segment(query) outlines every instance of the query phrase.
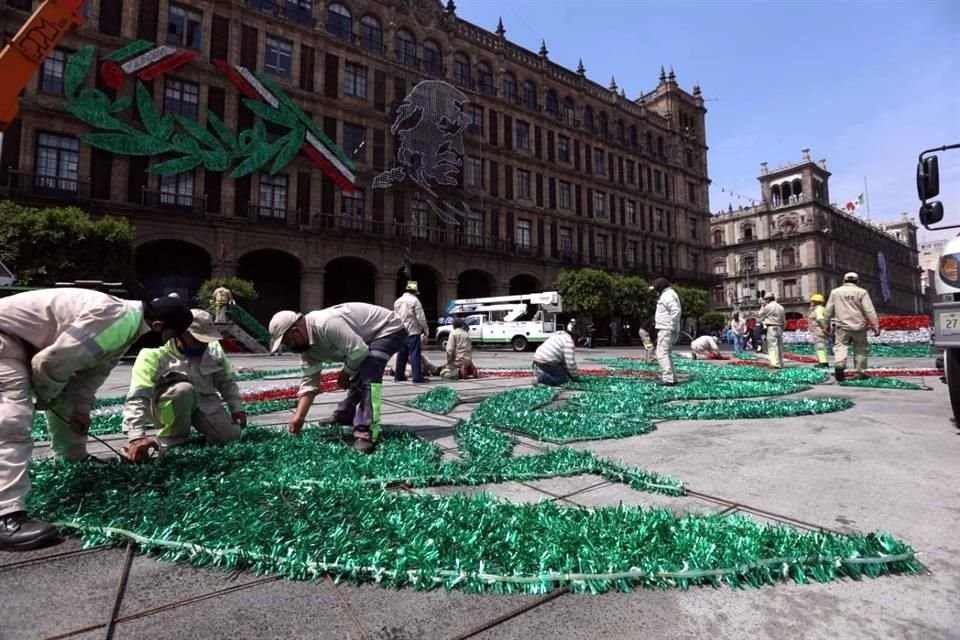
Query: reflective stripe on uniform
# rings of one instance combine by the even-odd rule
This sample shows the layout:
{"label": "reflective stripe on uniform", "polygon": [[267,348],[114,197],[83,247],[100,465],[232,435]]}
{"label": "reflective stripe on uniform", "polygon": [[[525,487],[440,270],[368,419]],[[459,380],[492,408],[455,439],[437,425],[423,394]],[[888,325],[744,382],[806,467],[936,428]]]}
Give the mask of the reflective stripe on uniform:
{"label": "reflective stripe on uniform", "polygon": [[153,390],[156,384],[155,378],[160,363],[162,359],[169,351],[169,345],[164,345],[163,347],[152,349],[144,349],[138,355],[131,373],[131,385],[128,393],[128,397],[134,397],[141,390],[146,389]]}
{"label": "reflective stripe on uniform", "polygon": [[104,350],[96,340],[85,333],[79,327],[70,326],[63,332],[76,340],[87,348],[95,357],[99,358],[104,354]]}
{"label": "reflective stripe on uniform", "polygon": [[143,320],[142,311],[129,311],[114,322],[103,331],[98,334],[94,339],[101,349],[106,352],[118,351],[133,340]]}
{"label": "reflective stripe on uniform", "polygon": [[370,391],[372,411],[372,416],[370,428],[371,440],[376,443],[379,439],[381,428],[381,423],[382,383],[371,383]]}
{"label": "reflective stripe on uniform", "polygon": [[173,400],[166,400],[158,403],[158,418],[162,427],[157,437],[161,438],[169,436],[176,419],[175,409]]}

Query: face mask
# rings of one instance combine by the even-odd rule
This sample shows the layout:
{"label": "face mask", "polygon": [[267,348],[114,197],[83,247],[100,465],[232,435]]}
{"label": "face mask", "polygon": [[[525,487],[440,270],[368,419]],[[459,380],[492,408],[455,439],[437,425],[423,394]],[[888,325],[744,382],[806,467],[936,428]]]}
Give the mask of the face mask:
{"label": "face mask", "polygon": [[199,347],[189,347],[178,341],[178,348],[183,354],[189,358],[198,358],[203,356],[207,350],[207,346],[205,343]]}
{"label": "face mask", "polygon": [[291,351],[295,353],[304,353],[308,351],[311,345],[308,344],[301,345],[289,346],[288,347]]}

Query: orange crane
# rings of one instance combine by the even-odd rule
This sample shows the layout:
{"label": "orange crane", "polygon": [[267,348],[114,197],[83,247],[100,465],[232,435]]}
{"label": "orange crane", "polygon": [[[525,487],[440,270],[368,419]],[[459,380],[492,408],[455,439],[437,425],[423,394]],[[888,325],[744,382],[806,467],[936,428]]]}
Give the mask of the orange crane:
{"label": "orange crane", "polygon": [[83,24],[86,20],[80,12],[85,0],[45,0],[6,46],[0,52],[0,77],[4,78],[0,86],[0,132],[4,131],[12,122],[18,113],[18,97],[30,79],[67,33]]}

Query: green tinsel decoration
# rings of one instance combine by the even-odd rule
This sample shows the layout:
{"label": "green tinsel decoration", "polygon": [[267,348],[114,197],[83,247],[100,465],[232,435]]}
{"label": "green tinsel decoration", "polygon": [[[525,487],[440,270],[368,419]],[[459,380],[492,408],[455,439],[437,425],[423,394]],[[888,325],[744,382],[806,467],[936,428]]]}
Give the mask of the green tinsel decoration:
{"label": "green tinsel decoration", "polygon": [[[924,358],[933,357],[937,355],[934,349],[928,344],[905,343],[907,344],[871,344],[869,356],[874,357],[903,358]],[[815,355],[813,345],[805,343],[786,344],[787,351],[800,355]]]}
{"label": "green tinsel decoration", "polygon": [[453,410],[460,402],[460,398],[456,391],[450,387],[445,386],[435,388],[407,402],[408,406],[432,413],[444,415]]}
{"label": "green tinsel decoration", "polygon": [[924,390],[925,388],[918,384],[887,377],[870,377],[859,379],[850,379],[838,384],[839,386],[848,387],[871,388],[905,390]]}
{"label": "green tinsel decoration", "polygon": [[[384,490],[389,480],[434,475],[456,477],[444,468],[470,469],[472,462],[441,463],[439,448],[410,436],[386,437],[375,456],[358,455],[340,444],[323,441],[312,428],[299,438],[251,428],[241,440],[225,447],[175,449],[149,465],[88,465],[36,460],[33,464],[34,490],[30,496],[31,513],[79,532],[87,545],[133,540],[147,553],[167,559],[309,580],[325,574],[353,582],[371,581],[393,587],[461,589],[468,592],[545,593],[560,585],[584,592],[707,585],[756,586],[792,579],[799,583],[923,570],[912,548],[882,531],[865,536],[812,533],[759,524],[744,516],[677,516],[664,509],[621,506],[593,509],[560,506],[549,501],[516,505],[485,494],[436,497]],[[535,459],[548,455],[587,460],[589,454],[559,449],[546,455],[501,459],[505,462],[527,458],[525,472],[535,469]],[[502,468],[503,476],[521,473],[522,467]],[[476,469],[478,476],[491,476],[490,469]]]}
{"label": "green tinsel decoration", "polygon": [[[731,381],[735,380],[781,382],[790,382],[800,384],[818,384],[825,381],[828,376],[827,372],[808,367],[788,367],[779,370],[750,366],[741,366],[730,364],[712,364],[708,362],[678,359],[674,361],[675,370],[681,373],[702,378]],[[593,360],[614,370],[659,372],[659,367],[654,363],[645,363],[641,361],[616,358],[602,358]]]}

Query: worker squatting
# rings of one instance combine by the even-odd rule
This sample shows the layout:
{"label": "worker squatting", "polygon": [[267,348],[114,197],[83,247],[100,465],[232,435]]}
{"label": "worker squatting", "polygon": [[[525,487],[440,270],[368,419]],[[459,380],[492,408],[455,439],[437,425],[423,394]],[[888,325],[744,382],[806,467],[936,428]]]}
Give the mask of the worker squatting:
{"label": "worker squatting", "polygon": [[[124,301],[93,290],[65,288],[25,292],[0,301],[0,550],[27,550],[48,544],[58,536],[55,526],[28,517],[25,500],[31,488],[28,469],[33,443],[31,432],[35,410],[45,411],[54,454],[71,462],[97,461],[87,454],[87,435],[96,393],[125,352],[142,336],[151,332],[161,335],[162,347],[141,350],[134,363],[128,395],[123,411],[123,429],[130,442],[120,453],[134,463],[149,459],[152,454],[185,443],[194,428],[215,445],[238,439],[247,419],[229,360],[218,343],[222,335],[208,312],[191,309],[173,296],[142,302]],[[320,387],[319,380],[324,362],[343,362],[337,385],[347,391],[329,421],[352,426],[352,448],[362,453],[373,453],[381,437],[382,380],[388,359],[396,355],[395,380],[405,380],[406,361],[410,361],[413,382],[423,381],[420,347],[429,332],[415,282],[411,282],[392,310],[365,303],[348,303],[305,314],[290,310],[275,313],[269,325],[272,352],[284,346],[301,355],[302,373],[296,408],[287,426],[290,434],[299,435]],[[858,373],[866,369],[867,327],[879,328],[871,300],[852,273],[845,276],[845,284],[834,290],[821,311],[815,295],[810,317],[823,333],[835,317],[837,337],[835,360],[837,379],[843,380],[848,346],[853,346]],[[661,385],[676,386],[672,353],[680,332],[681,303],[671,285],[661,277],[651,287],[659,294],[653,323],[657,333],[655,351],[661,370]],[[538,383],[557,386],[578,378],[574,341],[570,331],[559,330],[537,349],[532,364]],[[447,361],[440,374],[447,379],[476,375],[469,336],[458,317],[447,343]],[[767,325],[771,367],[781,367],[782,308],[770,298],[760,315]],[[648,354],[655,349],[648,331],[640,333]],[[157,427],[156,435],[147,435],[147,426]],[[716,347],[698,345],[694,353]]]}

